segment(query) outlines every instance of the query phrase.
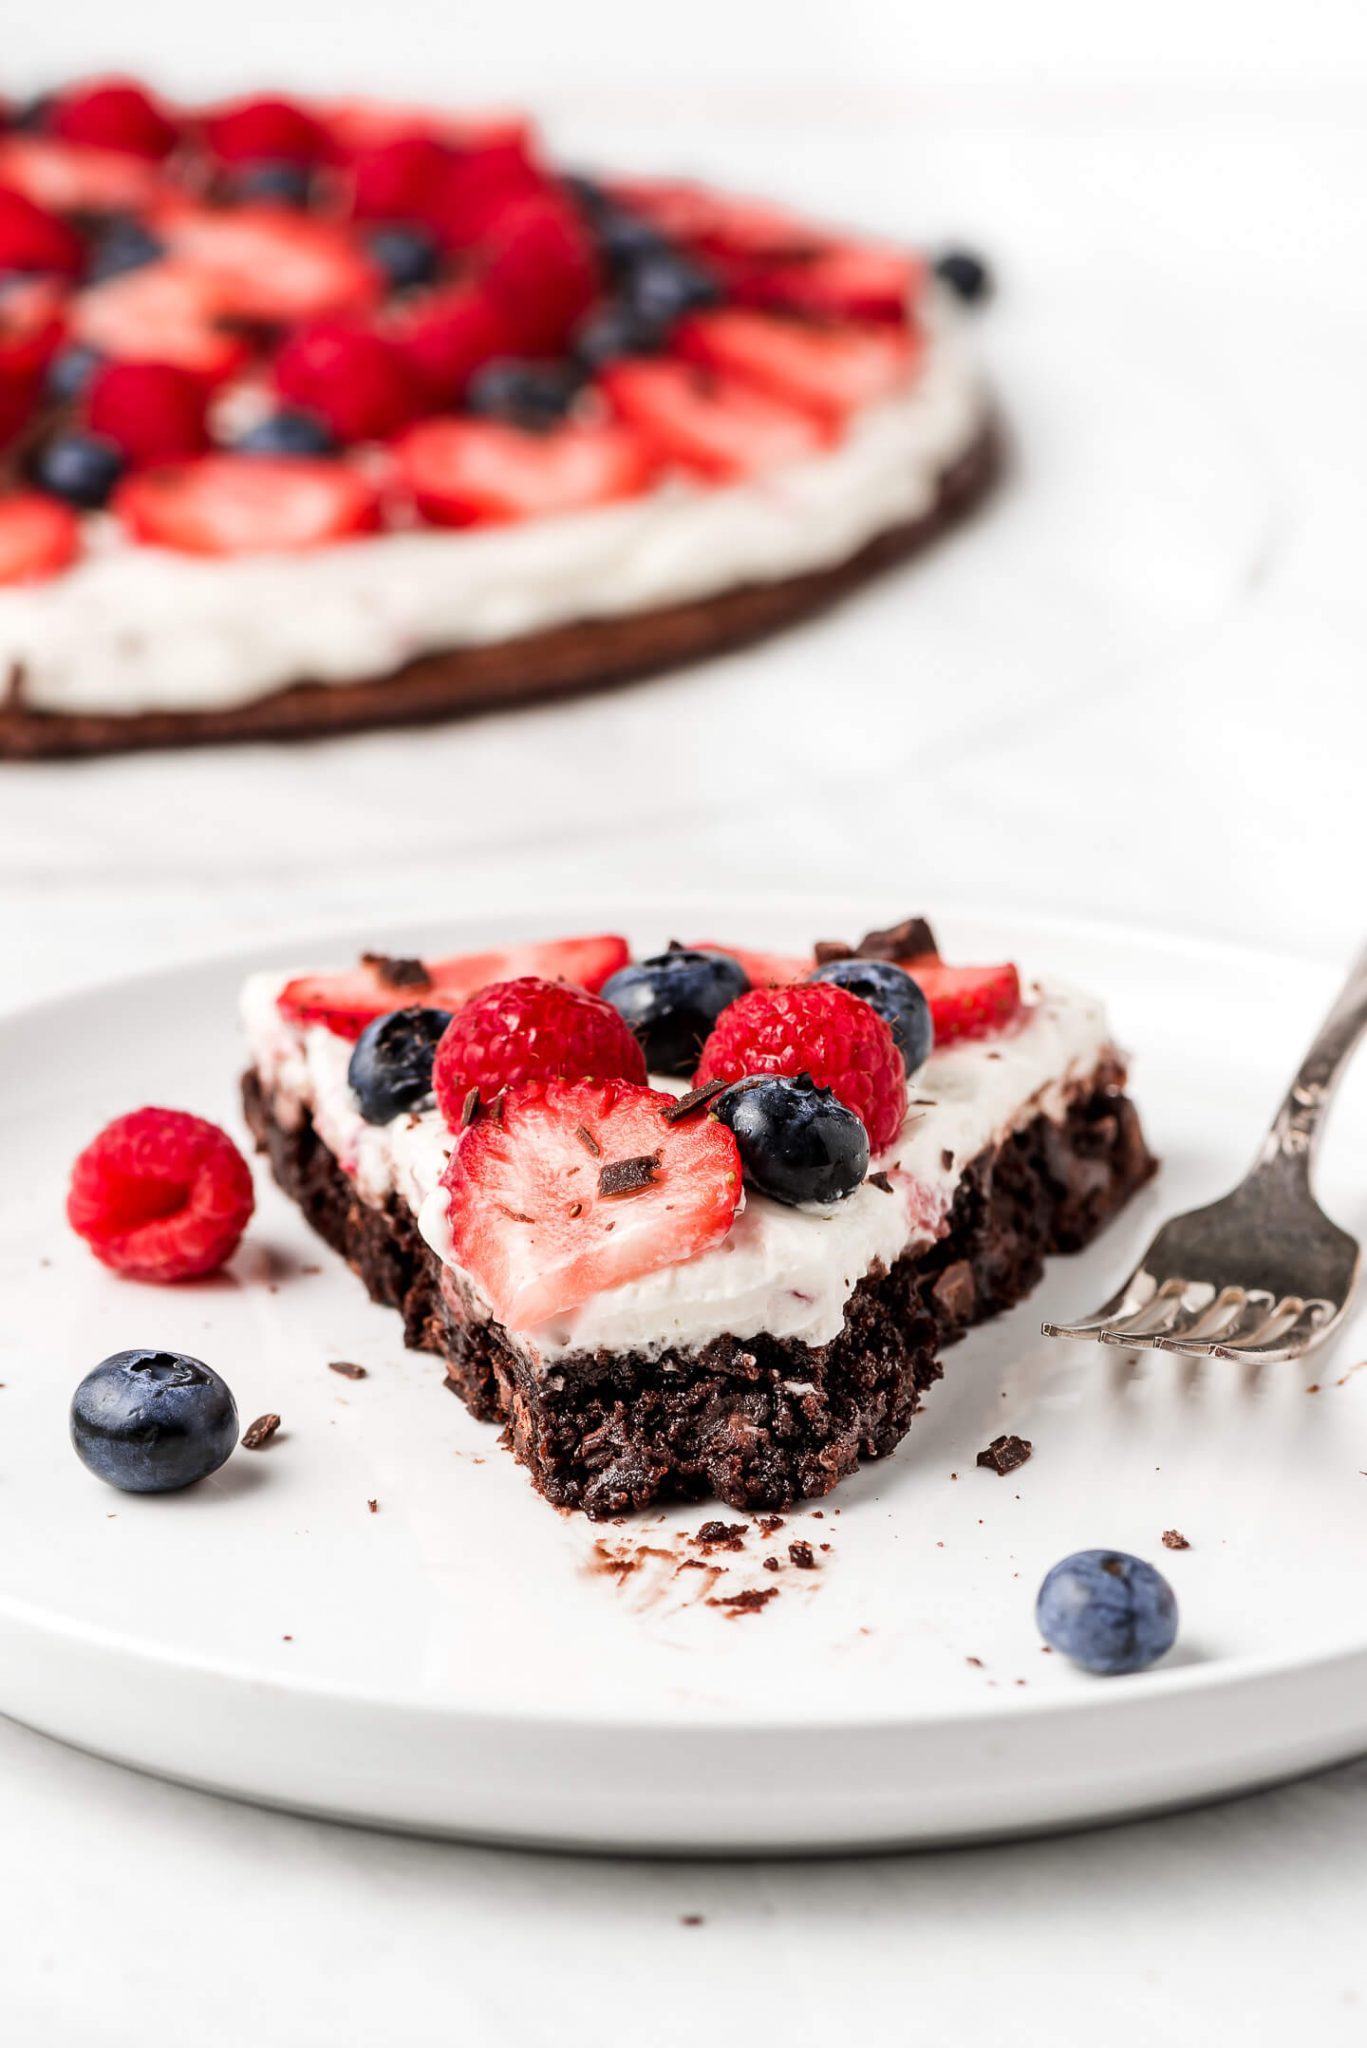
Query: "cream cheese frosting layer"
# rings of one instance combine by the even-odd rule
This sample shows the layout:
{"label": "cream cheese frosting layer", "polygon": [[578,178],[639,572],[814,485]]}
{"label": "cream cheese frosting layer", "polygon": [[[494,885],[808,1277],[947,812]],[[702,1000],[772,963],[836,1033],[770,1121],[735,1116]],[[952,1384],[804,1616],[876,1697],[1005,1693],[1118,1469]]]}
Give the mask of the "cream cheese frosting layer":
{"label": "cream cheese frosting layer", "polygon": [[[530,1359],[551,1371],[569,1353],[602,1349],[650,1354],[673,1348],[690,1351],[726,1334],[743,1341],[763,1332],[820,1347],[840,1334],[850,1294],[871,1268],[931,1243],[941,1233],[963,1174],[977,1155],[1043,1114],[1061,1121],[1069,1103],[1115,1055],[1103,1005],[1066,983],[1051,982],[1031,990],[1031,1006],[1017,1027],[991,1040],[957,1043],[933,1054],[909,1087],[908,1115],[897,1142],[872,1164],[888,1175],[890,1193],[869,1180],[838,1206],[791,1208],[749,1193],[727,1237],[698,1257],[602,1291],[570,1313],[536,1329],[511,1333]],[[246,984],[241,1009],[254,1064],[279,1122],[296,1129],[306,1114],[365,1200],[379,1206],[394,1192],[417,1216],[420,1233],[477,1307],[482,1305],[477,1283],[452,1257],[445,1191],[438,1184],[454,1141],[435,1109],[373,1127],[362,1120],[345,1076],[352,1046],[319,1027],[299,1034],[275,1005],[284,977],[260,974]]]}
{"label": "cream cheese frosting layer", "polygon": [[940,476],[977,438],[985,417],[984,391],[952,318],[940,311],[930,323],[926,356],[908,393],[857,414],[834,449],[735,484],[702,488],[676,479],[633,501],[501,528],[404,531],[295,554],[202,559],[128,542],[109,518],[91,520],[88,556],[67,573],[42,584],[0,591],[0,674],[21,674],[25,708],[57,714],[217,710],[248,703],[303,679],[339,686],[383,675],[425,653],[508,640],[569,623],[629,615],[839,565],[874,537],[931,509]]}

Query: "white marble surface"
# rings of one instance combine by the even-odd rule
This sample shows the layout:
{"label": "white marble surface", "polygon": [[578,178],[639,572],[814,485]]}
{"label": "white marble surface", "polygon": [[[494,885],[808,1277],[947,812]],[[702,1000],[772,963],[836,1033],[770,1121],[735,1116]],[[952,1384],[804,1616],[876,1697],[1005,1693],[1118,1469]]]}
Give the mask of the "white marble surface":
{"label": "white marble surface", "polygon": [[[766,77],[753,33],[709,97],[623,60],[620,87],[542,66],[559,134],[587,155],[698,165],[893,228],[976,235],[998,255],[1004,291],[982,335],[1020,447],[1013,483],[973,532],[827,622],[756,652],[606,700],[415,736],[0,771],[0,1003],[334,918],[583,893],[619,879],[716,889],[869,887],[874,911],[950,902],[1052,908],[1327,956],[1348,954],[1364,924],[1363,843],[1367,295],[1358,225],[1367,158],[1359,112],[1362,56],[1340,7],[1257,62],[1229,10],[1160,7],[1160,23],[1191,27],[1182,64],[1155,39],[1068,43],[1088,15],[1061,3],[1044,11],[1071,59],[1046,81],[1013,10],[977,5],[919,69],[882,5],[856,4],[835,90],[802,33],[783,78]],[[23,2044],[270,2044],[600,2041],[609,2028],[665,2045],[719,2030],[815,2043],[842,2038],[1000,2043],[1360,2042],[1367,1996],[1360,1941],[1365,1766],[1217,1810],[1076,1839],[933,1857],[741,1868],[593,1864],[385,1839],[256,1812],[142,1780],[0,1723],[0,1800],[9,1852],[0,1871],[0,2029]]]}

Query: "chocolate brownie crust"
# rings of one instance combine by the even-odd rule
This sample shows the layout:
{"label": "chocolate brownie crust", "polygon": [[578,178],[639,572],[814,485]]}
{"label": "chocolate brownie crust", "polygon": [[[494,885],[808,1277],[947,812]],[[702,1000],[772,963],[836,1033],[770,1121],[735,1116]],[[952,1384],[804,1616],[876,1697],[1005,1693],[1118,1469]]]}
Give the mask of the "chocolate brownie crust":
{"label": "chocolate brownie crust", "polygon": [[717,1498],[736,1508],[776,1511],[827,1492],[863,1459],[884,1456],[896,1447],[941,1369],[937,1353],[971,1326],[1020,1301],[1039,1281],[1046,1255],[1082,1249],[1155,1169],[1119,1068],[1104,1072],[1058,1123],[1042,1116],[971,1164],[960,1186],[945,1235],[931,1250],[870,1271],[854,1290],[839,1337],[816,1349],[793,1339],[720,1337],[696,1352],[574,1354],[537,1374],[490,1322],[472,1315],[402,1203],[375,1209],[362,1201],[310,1124],[285,1131],[250,1071],[242,1084],[247,1119],[278,1180],[317,1232],[347,1259],[374,1299],[401,1311],[407,1342],[445,1360],[448,1385],[479,1419],[503,1423],[505,1440],[550,1502],[602,1519],[670,1499]]}
{"label": "chocolate brownie crust", "polygon": [[203,711],[159,710],[136,714],[50,713],[25,705],[23,669],[0,681],[0,758],[39,758],[237,740],[309,738],[381,726],[428,722],[616,685],[743,646],[838,602],[877,573],[915,553],[969,513],[989,491],[1003,464],[1002,435],[990,422],[969,450],[943,473],[935,502],[925,514],[877,537],[842,565],[778,582],[743,586],[708,598],[618,618],[575,623],[509,641],[426,655],[387,675],[339,686],[302,681],[248,704]]}

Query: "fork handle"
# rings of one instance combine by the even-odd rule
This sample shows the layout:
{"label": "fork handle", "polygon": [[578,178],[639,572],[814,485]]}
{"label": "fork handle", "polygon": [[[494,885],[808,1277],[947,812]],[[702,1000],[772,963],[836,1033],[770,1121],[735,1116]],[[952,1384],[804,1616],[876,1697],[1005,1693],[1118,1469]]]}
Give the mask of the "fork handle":
{"label": "fork handle", "polygon": [[1325,1117],[1352,1052],[1367,1029],[1367,952],[1364,948],[1315,1037],[1275,1117],[1256,1162],[1255,1171],[1280,1167],[1290,1170],[1308,1183]]}

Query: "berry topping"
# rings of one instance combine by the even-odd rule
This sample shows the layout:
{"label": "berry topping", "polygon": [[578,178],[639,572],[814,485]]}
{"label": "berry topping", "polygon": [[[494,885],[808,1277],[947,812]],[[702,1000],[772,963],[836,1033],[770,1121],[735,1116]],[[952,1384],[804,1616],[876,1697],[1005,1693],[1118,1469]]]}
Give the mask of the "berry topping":
{"label": "berry topping", "polygon": [[317,1024],[344,1038],[356,1039],[370,1021],[396,1008],[396,989],[421,995],[424,1002],[453,1011],[489,984],[534,974],[548,981],[562,980],[595,992],[630,958],[625,940],[613,934],[526,944],[496,951],[404,964],[405,974],[396,981],[392,963],[379,956],[367,956],[356,969],[344,974],[302,976],[288,983],[278,999],[281,1012],[301,1029]]}
{"label": "berry topping", "polygon": [[236,452],[253,454],[319,456],[334,452],[336,442],[327,425],[313,414],[300,410],[282,409],[268,415],[240,434],[232,444]]}
{"label": "berry topping", "polygon": [[446,247],[461,251],[498,234],[507,216],[524,202],[552,200],[558,206],[561,202],[528,151],[526,135],[517,129],[465,141],[447,167],[436,202],[435,225]]}
{"label": "berry topping", "polygon": [[646,488],[653,474],[653,462],[643,441],[626,428],[610,425],[564,425],[539,433],[493,420],[435,418],[420,422],[394,445],[399,472],[424,517],[437,524],[457,526],[506,522],[564,512],[634,496]]}
{"label": "berry topping", "polygon": [[0,272],[36,272],[75,277],[84,265],[84,249],[80,238],[64,220],[36,204],[21,192],[0,188]]}
{"label": "berry topping", "polygon": [[413,376],[401,352],[389,339],[360,324],[337,319],[317,321],[296,331],[284,344],[273,368],[276,387],[290,403],[316,413],[342,442],[381,438],[405,424],[418,408],[419,399]]}
{"label": "berry topping", "polygon": [[869,1165],[869,1137],[862,1120],[825,1087],[818,1087],[805,1072],[794,1079],[777,1073],[744,1080],[727,1089],[712,1105],[713,1113],[734,1133],[746,1183],[783,1204],[832,1203],[845,1199],[863,1182]]}
{"label": "berry topping", "polygon": [[814,962],[810,955],[802,957],[782,955],[722,944],[709,940],[696,941],[698,950],[723,953],[740,964],[752,988],[778,987],[806,981],[812,974]]}
{"label": "berry topping", "polygon": [[839,959],[817,968],[811,978],[815,982],[826,982],[838,986],[870,1005],[889,1026],[909,1076],[918,1071],[933,1050],[934,1034],[930,1005],[922,989],[906,970],[887,961],[858,959]]}
{"label": "berry topping", "polygon": [[1178,1605],[1169,1583],[1150,1563],[1125,1553],[1096,1549],[1075,1553],[1054,1566],[1044,1578],[1037,1600],[1036,1616],[1039,1630],[1048,1645],[1095,1674],[1111,1676],[1146,1670],[1172,1647],[1178,1631]]}
{"label": "berry topping", "polygon": [[210,149],[223,163],[238,165],[268,162],[309,165],[325,153],[329,141],[323,126],[301,104],[281,97],[259,94],[221,106],[204,117],[203,130]]}
{"label": "berry topping", "polygon": [[622,297],[640,319],[666,328],[686,314],[716,305],[722,294],[718,282],[709,272],[676,251],[662,248],[642,254],[622,273],[620,287]]}
{"label": "berry topping", "polygon": [[70,507],[49,497],[25,492],[0,498],[0,587],[42,580],[68,567],[79,552],[79,525]]}
{"label": "berry topping", "polygon": [[481,1114],[462,1132],[444,1176],[455,1261],[470,1274],[500,1320],[514,1329],[532,1328],[577,1306],[594,1294],[662,1267],[692,1259],[726,1236],[742,1194],[740,1164],[733,1135],[712,1117],[667,1121],[673,1099],[629,1082],[550,1081],[531,1083],[504,1096],[499,1116]]}
{"label": "berry topping", "polygon": [[901,250],[870,245],[830,244],[808,257],[741,273],[733,280],[734,295],[740,301],[817,319],[904,323],[925,279],[919,259]]}
{"label": "berry topping", "polygon": [[501,215],[491,238],[483,283],[516,337],[514,353],[555,354],[566,345],[577,324],[598,295],[601,280],[598,262],[589,236],[574,209],[559,197],[526,199]]}
{"label": "berry topping", "polygon": [[454,159],[449,145],[432,134],[415,133],[395,136],[356,153],[352,165],[352,210],[358,220],[381,222],[408,222],[435,226],[439,221]]}
{"label": "berry topping", "polygon": [[220,311],[259,321],[305,321],[367,308],[379,295],[381,276],[344,227],[277,206],[260,205],[224,210],[177,203],[163,210],[156,223],[172,256],[211,282]]}
{"label": "berry topping", "polygon": [[70,1435],[77,1456],[92,1474],[125,1492],[153,1494],[179,1490],[212,1474],[224,1464],[237,1442],[238,1415],[231,1391],[221,1377],[197,1358],[147,1348],[119,1352],[103,1360],[79,1383],[70,1408]]}
{"label": "berry topping", "polygon": [[553,426],[565,417],[583,385],[583,375],[573,364],[503,358],[487,362],[471,379],[465,397],[466,410],[475,415],[502,420],[532,430]]}
{"label": "berry topping", "polygon": [[494,300],[482,287],[463,284],[429,293],[396,315],[389,333],[426,397],[434,406],[457,403],[475,371],[491,358],[507,354],[516,346],[514,330]]}
{"label": "berry topping", "polygon": [[165,108],[142,86],[134,80],[113,78],[90,82],[57,98],[49,108],[45,124],[52,134],[64,141],[153,160],[167,156],[179,141],[177,125]]}
{"label": "berry topping", "polygon": [[73,433],[56,437],[41,445],[30,459],[29,468],[34,484],[73,505],[96,510],[105,504],[125,468],[123,453],[111,441],[89,434]]}
{"label": "berry topping", "polygon": [[302,550],[346,539],[373,528],[378,517],[374,491],[364,476],[340,463],[306,458],[221,454],[129,477],[115,493],[114,508],[136,539],[193,554],[211,555]]}
{"label": "berry topping", "polygon": [[165,254],[164,245],[137,220],[121,215],[112,215],[92,248],[87,273],[89,282],[102,282],[159,260]]}
{"label": "berry topping", "polygon": [[423,1006],[396,1010],[369,1023],[357,1041],[348,1066],[348,1080],[366,1122],[385,1125],[404,1111],[413,1109],[431,1094],[433,1059],[438,1042],[452,1019],[448,1011]]}
{"label": "berry topping", "polygon": [[621,969],[604,984],[601,995],[619,1011],[641,1044],[650,1073],[686,1077],[695,1071],[703,1045],[722,1011],[750,987],[744,970],[736,960],[720,952],[677,948]]}
{"label": "berry topping", "polygon": [[675,336],[674,349],[691,361],[732,374],[761,391],[823,419],[837,421],[851,411],[889,397],[906,387],[919,352],[910,332],[899,328],[814,327],[763,313],[737,309],[706,313],[688,321]]}
{"label": "berry topping", "polygon": [[133,212],[152,203],[160,184],[160,173],[147,161],[104,148],[92,148],[43,136],[11,133],[0,137],[0,185],[21,192],[40,206],[62,213],[89,215]]}
{"label": "berry topping", "polygon": [[966,250],[949,250],[936,259],[934,268],[937,278],[964,304],[975,304],[991,296],[994,281],[989,268],[980,256]]}
{"label": "berry topping", "polygon": [[751,991],[724,1011],[704,1048],[697,1074],[699,1084],[720,1078],[736,1081],[759,1074],[808,1075],[820,1087],[827,1087],[864,1122],[873,1152],[881,1153],[896,1140],[905,1115],[905,1067],[887,1024],[866,1004],[842,989],[821,982],[774,989]]}
{"label": "berry topping", "polygon": [[58,404],[67,404],[79,397],[87,388],[94,373],[103,359],[97,351],[83,345],[74,345],[59,352],[48,366],[44,386],[46,396]]}
{"label": "berry topping", "polygon": [[228,174],[228,189],[235,203],[256,202],[302,209],[309,205],[313,192],[313,173],[307,165],[287,160],[265,160],[239,165]]}
{"label": "berry topping", "polygon": [[183,265],[157,262],[120,276],[81,295],[73,305],[72,327],[77,340],[114,359],[173,364],[216,382],[230,376],[244,361],[248,348],[242,337],[222,324],[219,291],[212,281]]}
{"label": "berry topping", "polygon": [[471,997],[456,1014],[438,1046],[431,1079],[438,1106],[451,1129],[459,1128],[470,1089],[477,1089],[483,1102],[530,1079],[608,1080],[619,1078],[639,1083],[646,1081],[646,1062],[636,1038],[611,1003],[570,984],[526,976],[489,985]]}
{"label": "berry topping", "polygon": [[665,339],[665,329],[630,305],[620,301],[611,301],[590,312],[574,331],[570,347],[575,359],[591,372],[630,356],[649,356],[658,352]]}
{"label": "berry topping", "polygon": [[180,1111],[148,1107],[115,1119],[79,1154],[72,1171],[67,1204],[68,1221],[103,1263],[132,1278],[163,1283],[215,1272],[232,1255],[253,1212],[254,1196],[248,1164],[228,1136],[214,1124]]}
{"label": "berry topping", "polygon": [[1018,971],[1014,965],[979,967],[953,967],[937,959],[913,958],[901,963],[926,995],[930,1007],[936,1044],[942,1047],[956,1040],[982,1038],[1003,1030],[1019,1015],[1023,1004]]}
{"label": "berry topping", "polygon": [[828,430],[810,416],[759,392],[735,378],[708,373],[678,362],[628,361],[608,367],[601,380],[619,416],[646,437],[661,458],[720,481],[737,478],[818,452],[829,440]]}
{"label": "berry topping", "polygon": [[386,224],[377,227],[366,237],[366,247],[372,260],[383,274],[390,288],[404,290],[431,283],[437,275],[441,254],[434,238],[427,230],[411,225]]}
{"label": "berry topping", "polygon": [[86,417],[91,430],[115,445],[134,466],[174,461],[200,453],[207,445],[207,391],[203,379],[182,368],[161,362],[109,362],[95,373],[86,396]]}

